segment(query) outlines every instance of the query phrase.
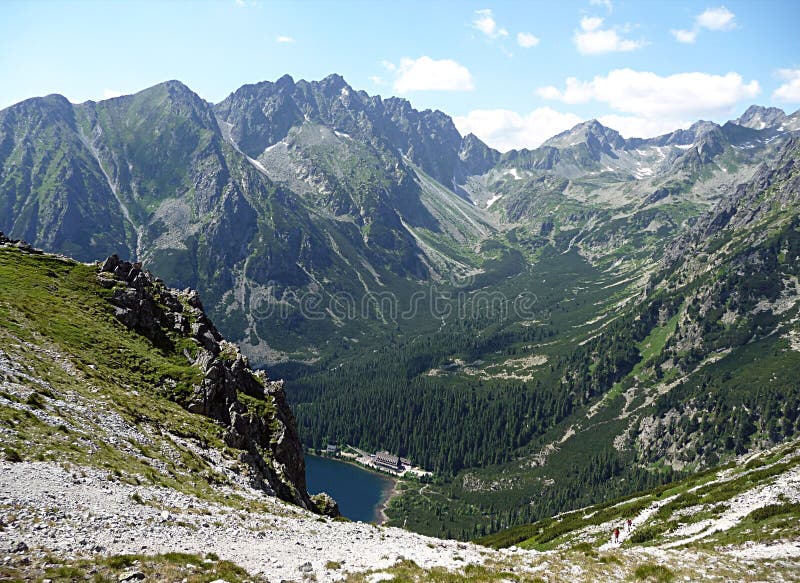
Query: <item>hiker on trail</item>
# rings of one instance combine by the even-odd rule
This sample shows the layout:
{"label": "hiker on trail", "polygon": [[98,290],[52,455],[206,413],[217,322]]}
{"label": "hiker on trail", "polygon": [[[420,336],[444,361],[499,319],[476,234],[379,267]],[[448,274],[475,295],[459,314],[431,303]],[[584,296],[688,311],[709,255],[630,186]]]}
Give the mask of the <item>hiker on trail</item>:
{"label": "hiker on trail", "polygon": [[614,543],[619,543],[619,538],[620,530],[619,528],[615,528],[614,533]]}
{"label": "hiker on trail", "polygon": [[632,523],[631,519],[627,519],[627,532],[629,532],[631,531]]}

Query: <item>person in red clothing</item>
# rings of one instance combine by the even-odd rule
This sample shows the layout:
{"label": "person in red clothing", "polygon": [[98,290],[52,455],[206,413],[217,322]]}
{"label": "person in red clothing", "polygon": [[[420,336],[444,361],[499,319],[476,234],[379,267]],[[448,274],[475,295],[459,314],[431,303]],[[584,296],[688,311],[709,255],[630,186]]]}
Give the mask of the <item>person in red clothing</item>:
{"label": "person in red clothing", "polygon": [[619,528],[615,528],[614,533],[614,543],[619,543],[619,538],[620,530]]}
{"label": "person in red clothing", "polygon": [[627,532],[629,532],[631,531],[632,523],[631,519],[627,519]]}

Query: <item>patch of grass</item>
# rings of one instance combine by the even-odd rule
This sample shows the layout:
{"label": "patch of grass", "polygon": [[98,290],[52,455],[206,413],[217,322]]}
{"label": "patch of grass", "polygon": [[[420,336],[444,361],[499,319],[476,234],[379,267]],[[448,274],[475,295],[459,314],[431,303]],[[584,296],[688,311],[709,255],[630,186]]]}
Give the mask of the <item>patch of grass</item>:
{"label": "patch of grass", "polygon": [[490,566],[469,564],[457,571],[449,571],[443,568],[423,569],[412,561],[405,560],[389,568],[369,573],[351,574],[344,580],[348,583],[361,583],[372,580],[372,576],[377,573],[385,573],[393,576],[393,581],[405,583],[489,583],[505,581],[522,582],[537,581],[526,578],[522,578],[506,569],[503,565]]}
{"label": "patch of grass", "polygon": [[627,540],[633,544],[641,544],[652,540],[659,536],[663,531],[662,529],[654,526],[642,527],[635,530]]}
{"label": "patch of grass", "polygon": [[669,583],[675,579],[675,573],[665,566],[654,563],[647,563],[638,566],[634,572],[634,576],[637,580],[652,581],[659,583]]}
{"label": "patch of grass", "polygon": [[27,398],[25,402],[28,405],[36,409],[43,409],[45,404],[43,398],[41,394],[37,392],[32,392]]}
{"label": "patch of grass", "polygon": [[242,392],[238,394],[240,402],[247,406],[248,410],[263,418],[268,419],[275,417],[276,409],[275,405],[271,398],[267,397],[263,399],[248,395]]}
{"label": "patch of grass", "polygon": [[74,581],[79,579],[83,579],[86,575],[85,569],[77,566],[58,566],[46,570],[45,573],[46,578],[57,581]]}
{"label": "patch of grass", "polygon": [[761,522],[771,517],[789,514],[800,514],[800,503],[784,503],[782,504],[771,504],[754,510],[747,515],[747,518],[755,522]]}
{"label": "patch of grass", "polygon": [[180,553],[169,553],[162,555],[119,555],[89,559],[68,559],[48,554],[44,559],[45,570],[34,561],[13,573],[6,571],[0,565],[0,581],[28,581],[49,579],[54,583],[63,583],[86,580],[98,583],[116,582],[124,571],[132,568],[142,572],[145,576],[145,580],[180,581],[187,583],[206,583],[220,579],[231,582],[240,581],[250,581],[254,583],[266,583],[267,579],[259,575],[254,576],[230,561],[220,560],[216,555],[210,554],[205,557],[196,554]]}
{"label": "patch of grass", "polygon": [[14,463],[22,462],[23,458],[18,451],[10,447],[6,447],[3,451],[7,461]]}
{"label": "patch of grass", "polygon": [[109,567],[113,569],[125,569],[130,567],[143,557],[135,555],[117,555],[104,559],[104,563]]}

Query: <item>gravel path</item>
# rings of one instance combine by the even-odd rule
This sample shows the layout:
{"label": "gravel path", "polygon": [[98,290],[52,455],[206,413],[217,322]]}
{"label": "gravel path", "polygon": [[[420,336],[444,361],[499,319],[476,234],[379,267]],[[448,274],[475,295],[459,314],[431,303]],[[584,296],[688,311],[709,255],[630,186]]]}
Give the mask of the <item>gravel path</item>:
{"label": "gravel path", "polygon": [[627,530],[626,526],[622,524],[617,525],[620,530],[618,543],[611,540],[598,548],[602,551],[608,551],[620,546],[639,526],[646,524],[651,517],[663,506],[675,499],[678,495],[674,495],[655,502],[642,511],[641,513],[631,520],[631,529]]}
{"label": "gravel path", "polygon": [[733,528],[754,510],[772,504],[777,504],[784,500],[791,502],[800,502],[800,466],[796,466],[785,473],[780,475],[771,483],[755,487],[731,499],[726,510],[719,518],[711,519],[679,528],[671,535],[679,540],[662,545],[663,548],[672,548],[684,545],[707,537],[715,533]]}
{"label": "gravel path", "polygon": [[[411,559],[423,567],[441,566],[454,569],[467,563],[481,563],[494,552],[474,545],[425,537],[399,529],[378,527],[363,523],[334,522],[264,496],[267,512],[255,514],[208,502],[164,488],[131,485],[109,480],[104,472],[86,467],[66,469],[49,462],[0,463],[0,520],[7,527],[0,531],[0,553],[10,552],[21,540],[33,550],[46,549],[67,557],[79,557],[94,553],[113,554],[135,553],[156,554],[168,552],[215,553],[221,558],[235,562],[254,574],[261,573],[273,580],[302,578],[301,566],[309,561],[318,581],[334,581],[344,577],[344,572],[388,568],[400,558]],[[340,571],[326,570],[327,561],[342,563]]]}

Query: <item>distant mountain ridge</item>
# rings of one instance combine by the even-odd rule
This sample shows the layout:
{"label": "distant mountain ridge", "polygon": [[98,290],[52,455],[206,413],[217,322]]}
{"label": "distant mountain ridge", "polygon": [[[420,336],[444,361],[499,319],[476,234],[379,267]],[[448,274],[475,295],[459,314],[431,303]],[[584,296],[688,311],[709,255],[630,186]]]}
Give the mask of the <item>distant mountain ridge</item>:
{"label": "distant mountain ridge", "polygon": [[[0,112],[0,200],[3,228],[46,248],[90,259],[127,249],[131,257],[144,260],[175,285],[200,285],[212,311],[222,316],[220,323],[240,339],[250,337],[258,345],[256,323],[248,320],[247,291],[231,298],[230,290],[255,285],[260,295],[271,280],[295,288],[304,288],[316,277],[346,282],[343,292],[354,282],[358,288],[380,285],[381,277],[428,279],[442,254],[421,248],[404,224],[434,232],[443,232],[442,221],[455,211],[458,224],[445,229],[459,239],[489,227],[458,199],[432,211],[420,202],[420,184],[412,167],[415,159],[433,174],[451,173],[457,164],[461,139],[448,117],[436,112],[416,112],[403,100],[368,99],[362,94],[346,97],[352,91],[337,75],[319,83],[294,83],[287,76],[277,83],[246,86],[215,108],[219,113],[180,82],[170,81],[131,96],[75,105],[58,96],[29,100]],[[296,127],[299,150],[323,156],[337,167],[327,166],[320,160],[286,161],[290,171],[307,172],[298,180],[313,185],[297,192],[275,183],[255,157],[287,135],[288,128],[312,115],[318,128],[324,121],[339,129],[325,135],[337,146],[350,146],[348,168],[341,167],[342,157],[331,157],[309,125]],[[258,127],[256,121],[268,118],[245,105],[251,92],[260,92],[272,116]],[[345,131],[364,138],[358,143],[342,136]],[[334,219],[347,214],[356,224]],[[322,202],[317,194],[328,189],[328,199]],[[350,275],[322,275],[329,269]],[[391,139],[401,141],[402,155]],[[435,196],[448,195],[433,186]],[[465,208],[447,211],[454,204]]]}
{"label": "distant mountain ridge", "polygon": [[[285,379],[305,446],[336,442],[396,451],[452,480],[433,486],[450,511],[433,508],[430,500],[407,491],[392,519],[427,532],[467,537],[551,510],[658,483],[741,450],[795,434],[795,423],[777,403],[793,401],[794,393],[782,384],[769,390],[769,411],[759,411],[734,374],[762,383],[795,364],[795,179],[800,114],[753,106],[738,119],[721,125],[706,121],[652,139],[626,138],[592,119],[532,149],[498,153],[473,135],[462,136],[444,112],[415,110],[407,100],[367,95],[334,75],[319,81],[295,81],[289,77],[242,87],[217,104],[209,104],[176,80],[131,95],[75,105],[58,95],[31,99],[0,111],[0,230],[52,251],[91,261],[115,253],[139,260],[171,286],[198,288],[211,319],[254,363]],[[719,434],[695,414],[713,409]]]}
{"label": "distant mountain ridge", "polygon": [[[177,81],[169,81],[132,95],[74,105],[58,95],[27,100],[0,112],[0,228],[45,248],[89,260],[124,251],[132,258],[143,260],[174,285],[198,287],[224,332],[238,339],[256,363],[311,359],[332,336],[358,337],[366,325],[327,318],[311,338],[301,317],[266,325],[253,314],[280,303],[299,315],[298,292],[321,293],[324,298],[402,289],[404,298],[413,292],[408,282],[429,282],[485,270],[484,241],[491,240],[510,251],[505,233],[517,225],[553,243],[591,222],[607,223],[614,209],[657,209],[658,222],[674,234],[687,214],[714,203],[724,191],[750,176],[759,159],[770,156],[800,124],[800,115],[752,106],[738,120],[721,126],[705,121],[654,139],[626,139],[593,119],[582,123],[533,149],[498,153],[473,135],[461,136],[449,116],[439,111],[416,111],[406,99],[376,97],[351,88],[339,74],[311,82],[285,77],[242,87],[214,106]],[[609,256],[608,241],[647,237],[638,226],[614,225],[617,234],[610,239],[595,228],[575,241],[596,261]],[[373,332],[384,325],[376,311],[371,316]],[[645,244],[645,253],[659,252]]]}

